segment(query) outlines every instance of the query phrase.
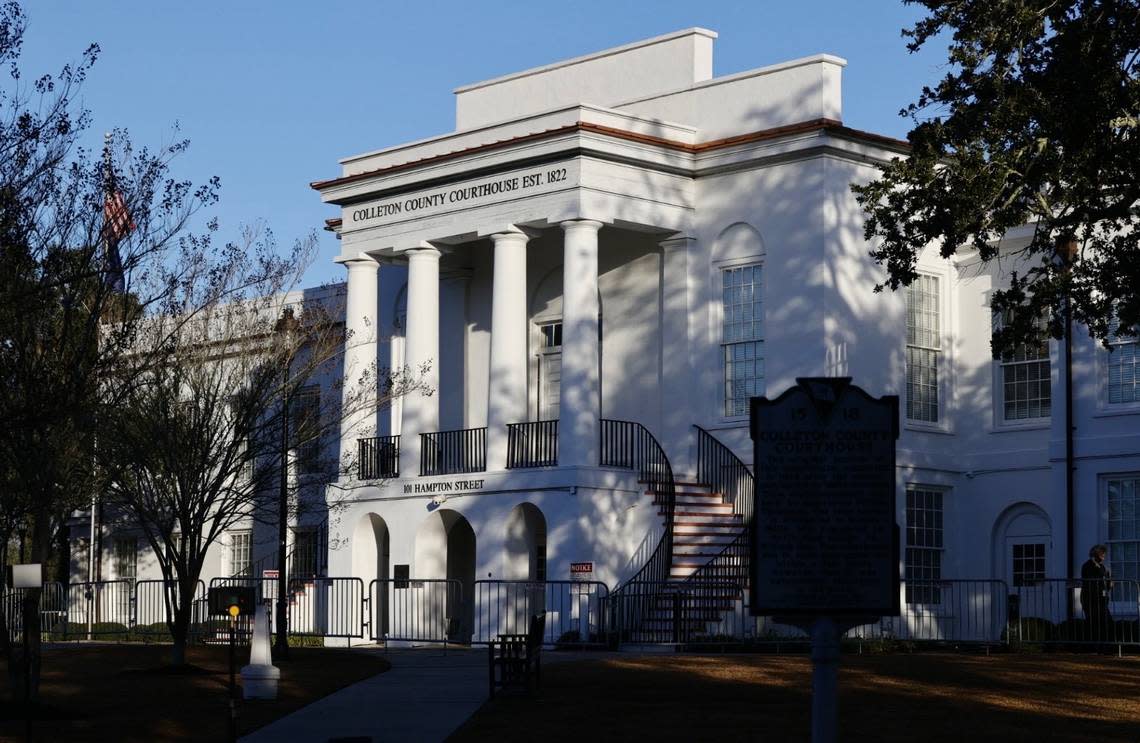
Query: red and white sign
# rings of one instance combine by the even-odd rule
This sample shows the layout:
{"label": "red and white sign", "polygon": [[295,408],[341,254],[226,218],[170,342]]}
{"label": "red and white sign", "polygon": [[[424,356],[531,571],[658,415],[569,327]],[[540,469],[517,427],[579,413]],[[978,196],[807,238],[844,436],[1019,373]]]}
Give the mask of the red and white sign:
{"label": "red and white sign", "polygon": [[279,570],[275,569],[263,569],[263,579],[279,579]]}
{"label": "red and white sign", "polygon": [[591,580],[593,572],[593,562],[570,562],[570,574],[571,580]]}

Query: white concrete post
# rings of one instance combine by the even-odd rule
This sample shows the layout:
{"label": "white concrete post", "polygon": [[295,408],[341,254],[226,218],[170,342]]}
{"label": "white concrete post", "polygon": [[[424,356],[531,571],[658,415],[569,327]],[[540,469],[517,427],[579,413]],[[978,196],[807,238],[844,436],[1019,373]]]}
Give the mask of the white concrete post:
{"label": "white concrete post", "polygon": [[695,249],[695,240],[690,237],[679,236],[664,240],[660,243],[662,251],[662,274],[661,279],[662,309],[660,345],[662,377],[661,400],[663,444],[677,478],[691,473],[693,457],[692,450],[695,439],[691,405],[687,404],[694,386],[692,368],[690,333],[690,309],[692,305],[688,271],[691,251]]}
{"label": "white concrete post", "polygon": [[409,264],[408,277],[405,363],[415,378],[422,381],[423,387],[406,395],[404,399],[400,445],[400,477],[411,477],[419,474],[420,434],[438,431],[439,417],[438,391],[439,369],[439,251],[427,246],[407,252]]}
{"label": "white concrete post", "polygon": [[340,462],[355,456],[357,449],[357,439],[375,435],[376,429],[377,354],[378,328],[377,316],[378,298],[378,262],[369,256],[362,255],[343,262],[348,270],[345,313],[346,333],[342,393],[342,416],[340,446]]}
{"label": "white concrete post", "polygon": [[505,469],[507,453],[507,424],[525,421],[527,416],[527,367],[526,254],[528,235],[518,231],[493,234],[494,250],[490,352],[490,371],[488,385],[487,431],[487,470]]}
{"label": "white concrete post", "polygon": [[598,232],[602,225],[595,220],[564,221],[563,308],[562,363],[560,389],[559,442],[559,465],[598,466],[600,428],[598,262]]}

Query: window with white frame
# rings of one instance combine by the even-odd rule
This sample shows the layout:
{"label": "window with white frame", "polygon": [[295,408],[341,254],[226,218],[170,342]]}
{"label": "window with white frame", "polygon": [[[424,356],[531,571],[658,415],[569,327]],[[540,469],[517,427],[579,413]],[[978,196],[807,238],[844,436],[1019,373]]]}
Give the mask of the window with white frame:
{"label": "window with white frame", "polygon": [[561,350],[563,325],[560,320],[539,324],[538,383],[538,420],[558,420],[560,411]]}
{"label": "window with white frame", "polygon": [[1014,587],[1032,586],[1037,584],[1045,579],[1045,565],[1046,545],[1042,543],[1018,543],[1012,545],[1012,578]]}
{"label": "window with white frame", "polygon": [[938,604],[941,600],[940,586],[943,545],[943,491],[937,489],[912,486],[906,492],[905,594],[907,604]]}
{"label": "window with white frame", "polygon": [[317,386],[308,386],[301,389],[293,396],[290,426],[296,454],[297,473],[304,474],[318,472],[320,468],[320,437],[319,432],[321,396],[321,389]]}
{"label": "window with white frame", "polygon": [[138,538],[134,537],[119,537],[114,539],[113,546],[114,569],[116,579],[134,581],[137,577]]}
{"label": "window with white frame", "polygon": [[230,574],[234,576],[243,575],[249,570],[252,551],[252,533],[247,531],[230,532]]}
{"label": "window with white frame", "polygon": [[1110,404],[1140,403],[1140,343],[1137,336],[1120,332],[1119,321],[1114,318],[1110,326],[1108,339],[1109,349],[1106,362],[1107,372],[1105,400]]}
{"label": "window with white frame", "polygon": [[[1043,338],[1040,342],[1020,344],[1003,354],[999,362],[999,390],[1001,419],[1008,422],[1046,418],[1051,415],[1051,376],[1048,338]],[[994,330],[1001,328],[1010,318],[994,313]],[[1045,318],[1038,319],[1038,327],[1044,328]]]}
{"label": "window with white frame", "polygon": [[748,415],[749,398],[762,394],[764,389],[764,365],[763,344],[764,332],[762,290],[762,267],[757,265],[727,267],[721,271],[722,289],[722,350],[724,378],[724,415],[730,417]]}
{"label": "window with white frame", "polygon": [[906,416],[908,420],[936,424],[940,418],[939,395],[939,363],[941,352],[941,334],[939,277],[921,274],[907,287],[906,300],[907,322],[906,370]]}
{"label": "window with white frame", "polygon": [[1140,474],[1106,478],[1106,487],[1108,520],[1106,545],[1109,549],[1108,564],[1114,581],[1113,600],[1120,601],[1125,600],[1136,601],[1135,581],[1140,580]]}

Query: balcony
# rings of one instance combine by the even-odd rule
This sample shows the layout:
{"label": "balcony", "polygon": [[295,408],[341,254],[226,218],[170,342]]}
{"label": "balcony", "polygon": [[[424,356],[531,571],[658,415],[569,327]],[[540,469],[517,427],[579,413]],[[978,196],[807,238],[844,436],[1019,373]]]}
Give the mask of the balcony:
{"label": "balcony", "polygon": [[420,476],[460,474],[486,471],[486,428],[482,427],[421,434]]}
{"label": "balcony", "polygon": [[558,464],[558,419],[532,422],[508,424],[508,449],[506,467],[510,469],[516,469],[555,466]]}
{"label": "balcony", "polygon": [[388,436],[358,439],[358,480],[368,480],[399,477],[400,435]]}

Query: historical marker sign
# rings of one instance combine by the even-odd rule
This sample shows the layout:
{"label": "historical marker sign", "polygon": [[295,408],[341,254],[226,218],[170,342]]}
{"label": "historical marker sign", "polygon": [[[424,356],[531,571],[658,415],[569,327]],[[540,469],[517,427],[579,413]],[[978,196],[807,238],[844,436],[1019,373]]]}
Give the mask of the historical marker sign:
{"label": "historical marker sign", "polygon": [[895,519],[895,442],[898,436],[898,396],[872,397],[845,378],[799,378],[796,385],[775,399],[752,398],[751,433],[754,443],[757,495],[752,544],[751,610],[753,615],[812,616],[896,615],[899,610],[898,532]]}

